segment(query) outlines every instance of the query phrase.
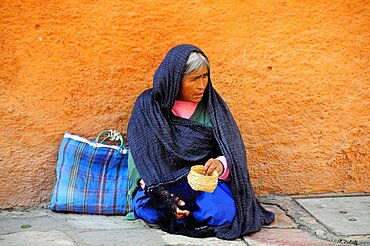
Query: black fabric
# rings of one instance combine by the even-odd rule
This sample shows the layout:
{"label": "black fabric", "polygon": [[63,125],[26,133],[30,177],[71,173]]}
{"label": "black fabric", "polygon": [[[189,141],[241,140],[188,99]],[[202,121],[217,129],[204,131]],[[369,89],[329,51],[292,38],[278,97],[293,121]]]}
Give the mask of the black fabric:
{"label": "black fabric", "polygon": [[182,220],[182,223],[178,223],[175,219],[172,219],[168,221],[162,221],[159,223],[159,227],[164,231],[174,234],[187,236],[191,237],[202,238],[211,237],[216,235],[215,231],[216,227],[213,227],[205,225],[200,225],[191,219],[191,217],[187,217]]}
{"label": "black fabric", "polygon": [[192,216],[185,217],[181,220],[176,220],[176,209],[178,208],[178,204],[179,198],[175,194],[171,193],[166,189],[162,185],[157,187],[149,188],[145,188],[145,194],[150,197],[150,203],[152,207],[160,210],[164,207],[167,211],[168,217],[171,219],[166,219],[163,217],[159,223],[159,227],[164,231],[174,234],[200,238],[209,237],[215,235],[215,227],[206,226],[206,222],[200,224],[196,222]]}
{"label": "black fabric", "polygon": [[145,194],[150,197],[151,205],[154,208],[159,205],[163,203],[170,214],[174,217],[176,216],[176,211],[178,207],[178,203],[180,199],[176,196],[176,194],[170,192],[162,186],[156,186],[158,187],[154,187],[148,188],[147,186],[144,190]]}
{"label": "black fabric", "polygon": [[191,166],[197,164],[204,164],[211,157],[216,157],[222,153],[226,158],[230,171],[231,179],[230,183],[237,209],[237,215],[231,225],[222,226],[215,229],[217,237],[227,239],[234,239],[244,234],[258,231],[263,224],[270,224],[274,219],[274,214],[265,210],[256,199],[248,174],[245,147],[239,130],[226,104],[213,87],[210,78],[203,99],[207,106],[208,113],[213,127],[208,127],[196,122],[174,116],[171,110],[179,93],[187,59],[191,52],[195,51],[204,54],[200,49],[192,45],[180,45],[171,49],[161,63],[154,76],[153,88],[145,91],[139,96],[134,106],[128,128],[128,139],[135,164],[140,174],[148,187],[154,187],[174,182],[187,175]]}

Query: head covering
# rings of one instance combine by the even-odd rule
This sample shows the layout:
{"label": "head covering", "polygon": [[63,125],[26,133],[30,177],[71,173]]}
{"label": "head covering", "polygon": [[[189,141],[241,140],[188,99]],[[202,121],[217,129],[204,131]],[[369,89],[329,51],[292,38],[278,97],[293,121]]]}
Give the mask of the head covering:
{"label": "head covering", "polygon": [[183,74],[187,60],[191,52],[200,52],[206,57],[202,50],[192,45],[185,44],[174,47],[170,50],[158,68],[154,76],[153,88],[145,91],[139,96],[134,106],[128,128],[128,139],[130,150],[138,170],[148,187],[155,187],[161,185],[165,185],[180,179],[189,173],[190,167],[196,164],[204,164],[209,158],[224,155],[230,169],[230,184],[238,212],[232,224],[216,228],[216,235],[221,238],[228,239],[234,239],[244,234],[258,231],[263,224],[270,224],[274,219],[273,213],[266,211],[257,200],[250,182],[247,166],[245,147],[239,129],[226,104],[213,87],[210,78],[202,100],[207,106],[208,113],[213,127],[208,127],[193,121],[175,116],[171,110],[180,91]]}

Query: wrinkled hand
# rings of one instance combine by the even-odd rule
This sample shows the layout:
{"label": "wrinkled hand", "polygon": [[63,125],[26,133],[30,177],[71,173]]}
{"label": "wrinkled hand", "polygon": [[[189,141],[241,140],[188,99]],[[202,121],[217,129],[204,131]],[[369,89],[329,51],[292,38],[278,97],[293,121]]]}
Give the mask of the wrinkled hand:
{"label": "wrinkled hand", "polygon": [[204,169],[204,174],[209,175],[211,175],[213,171],[217,171],[219,177],[223,173],[224,169],[223,165],[220,161],[216,159],[210,158],[206,163]]}
{"label": "wrinkled hand", "polygon": [[177,206],[176,207],[175,216],[176,214],[176,219],[183,219],[184,217],[189,215],[191,213],[187,210],[180,210],[178,206],[183,206],[185,205],[185,202],[179,199],[178,198],[177,204],[179,205]]}

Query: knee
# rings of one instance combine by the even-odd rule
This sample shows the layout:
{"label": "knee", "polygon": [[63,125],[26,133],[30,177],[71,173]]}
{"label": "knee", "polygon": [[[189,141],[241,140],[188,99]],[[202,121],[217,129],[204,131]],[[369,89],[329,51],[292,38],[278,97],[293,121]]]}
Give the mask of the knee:
{"label": "knee", "polygon": [[227,224],[232,222],[234,219],[236,215],[236,211],[237,212],[235,203],[234,199],[230,198],[231,199],[227,199],[222,202],[222,206],[219,206],[219,209],[220,208],[218,212],[219,214],[223,219],[223,224]]}
{"label": "knee", "polygon": [[206,194],[196,201],[199,209],[193,212],[194,218],[199,222],[208,221],[207,225],[214,226],[220,226],[225,224],[229,224],[233,221],[236,214],[236,206],[233,198],[228,196],[216,196],[213,194]]}
{"label": "knee", "polygon": [[149,198],[145,197],[144,193],[139,191],[138,191],[133,200],[133,211],[136,217],[141,219],[149,223],[154,224],[158,223],[160,220],[160,213],[149,205]]}

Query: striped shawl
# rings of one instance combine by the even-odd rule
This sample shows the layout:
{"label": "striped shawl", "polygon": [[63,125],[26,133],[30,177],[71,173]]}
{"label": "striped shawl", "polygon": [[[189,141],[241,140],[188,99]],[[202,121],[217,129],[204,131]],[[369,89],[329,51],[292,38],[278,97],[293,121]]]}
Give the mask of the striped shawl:
{"label": "striped shawl", "polygon": [[270,224],[274,219],[274,214],[265,210],[256,199],[250,180],[248,172],[245,147],[238,127],[226,104],[213,87],[210,79],[202,100],[206,103],[212,126],[208,127],[196,122],[174,116],[171,110],[179,93],[187,59],[191,52],[200,52],[204,54],[199,48],[191,45],[180,45],[171,49],[158,68],[154,76],[153,88],[145,91],[139,96],[134,106],[128,128],[128,140],[131,152],[137,168],[143,179],[148,187],[153,187],[173,182],[187,175],[191,166],[195,164],[204,164],[208,158],[221,154],[225,156],[230,170],[231,179],[230,183],[237,209],[237,214],[232,224],[216,228],[216,234],[219,238],[234,239],[242,235],[258,231],[263,224]]}

